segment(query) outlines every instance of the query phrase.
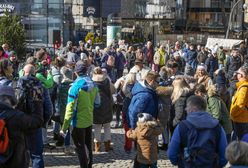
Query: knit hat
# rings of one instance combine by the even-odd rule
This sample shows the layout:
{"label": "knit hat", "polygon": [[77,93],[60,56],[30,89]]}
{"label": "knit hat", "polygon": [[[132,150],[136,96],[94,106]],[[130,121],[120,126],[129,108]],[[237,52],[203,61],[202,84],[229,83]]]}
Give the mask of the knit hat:
{"label": "knit hat", "polygon": [[76,65],[75,70],[76,73],[81,74],[86,74],[87,70],[87,63],[86,62],[82,62],[82,63]]}
{"label": "knit hat", "polygon": [[138,122],[142,122],[143,124],[143,122],[152,121],[153,119],[153,118],[150,114],[146,113],[140,113],[136,116],[138,116]]}
{"label": "knit hat", "polygon": [[200,69],[207,71],[205,70],[207,69],[205,64],[201,63],[201,64],[197,66],[197,70],[201,70]]}
{"label": "knit hat", "polygon": [[68,79],[73,80],[73,71],[70,69],[64,66],[64,67],[61,68],[60,72],[63,76],[64,78]]}
{"label": "knit hat", "polygon": [[13,88],[9,86],[0,85],[0,96],[9,96],[11,99],[12,103],[17,104],[17,100],[15,94],[15,92]]}

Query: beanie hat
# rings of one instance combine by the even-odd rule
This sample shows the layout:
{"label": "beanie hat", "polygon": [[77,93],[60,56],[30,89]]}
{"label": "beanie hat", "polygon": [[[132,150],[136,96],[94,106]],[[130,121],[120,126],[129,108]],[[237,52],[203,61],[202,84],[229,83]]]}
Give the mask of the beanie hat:
{"label": "beanie hat", "polygon": [[207,69],[205,64],[201,63],[201,64],[197,66],[197,70],[200,70],[201,69],[206,71]]}
{"label": "beanie hat", "polygon": [[194,72],[193,68],[189,65],[187,64],[185,67],[184,75],[193,76],[194,76]]}
{"label": "beanie hat", "polygon": [[87,63],[86,62],[82,62],[82,63],[76,65],[75,70],[76,73],[81,74],[86,74],[87,70]]}
{"label": "beanie hat", "polygon": [[136,116],[138,116],[138,122],[142,122],[143,124],[143,122],[152,121],[153,119],[153,118],[150,114],[146,113],[140,113]]}
{"label": "beanie hat", "polygon": [[0,96],[9,96],[15,105],[16,103],[17,105],[17,99],[16,98],[14,89],[12,87],[3,85],[0,85]]}

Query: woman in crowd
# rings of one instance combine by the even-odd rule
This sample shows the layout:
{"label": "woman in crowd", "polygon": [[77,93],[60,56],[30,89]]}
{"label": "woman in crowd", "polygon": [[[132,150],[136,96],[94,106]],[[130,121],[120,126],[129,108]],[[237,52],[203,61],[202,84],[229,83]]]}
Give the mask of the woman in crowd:
{"label": "woman in crowd", "polygon": [[195,76],[194,76],[197,81],[198,84],[203,84],[206,88],[207,89],[209,88],[207,87],[213,83],[206,70],[206,66],[203,64],[201,64],[197,66],[197,68]]}
{"label": "woman in crowd", "polygon": [[13,70],[12,66],[9,62],[8,59],[1,59],[0,62],[0,85],[11,86],[12,86]]}

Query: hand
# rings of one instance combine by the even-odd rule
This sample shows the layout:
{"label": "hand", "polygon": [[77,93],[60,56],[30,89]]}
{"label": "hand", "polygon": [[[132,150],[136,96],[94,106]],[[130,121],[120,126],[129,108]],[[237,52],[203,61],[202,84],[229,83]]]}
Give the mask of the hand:
{"label": "hand", "polygon": [[62,130],[61,129],[60,134],[63,138],[64,137],[66,136],[66,132]]}

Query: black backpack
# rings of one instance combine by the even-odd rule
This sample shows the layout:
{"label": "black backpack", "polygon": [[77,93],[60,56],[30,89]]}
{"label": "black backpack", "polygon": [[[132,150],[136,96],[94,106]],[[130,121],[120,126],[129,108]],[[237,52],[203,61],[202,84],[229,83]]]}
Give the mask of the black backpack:
{"label": "black backpack", "polygon": [[182,154],[181,158],[182,162],[183,163],[185,168],[219,168],[218,144],[220,137],[221,126],[218,124],[215,128],[209,129],[198,129],[193,126],[189,121],[185,120],[184,120],[179,123],[179,129],[181,137],[181,142],[183,142],[182,147],[181,145]]}

